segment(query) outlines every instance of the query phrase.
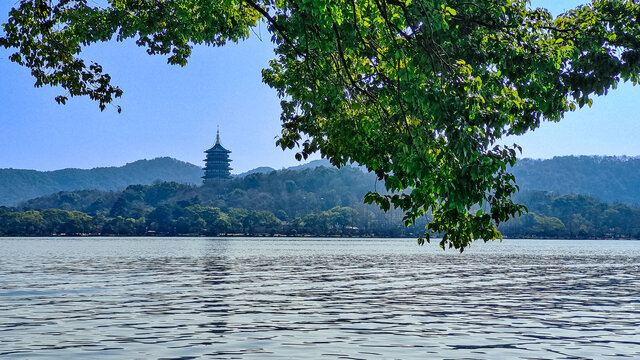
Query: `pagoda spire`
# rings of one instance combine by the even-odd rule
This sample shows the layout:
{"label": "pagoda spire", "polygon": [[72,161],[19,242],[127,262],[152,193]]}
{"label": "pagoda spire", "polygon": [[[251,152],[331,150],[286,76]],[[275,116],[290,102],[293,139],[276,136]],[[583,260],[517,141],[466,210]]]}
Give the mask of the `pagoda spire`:
{"label": "pagoda spire", "polygon": [[216,141],[214,146],[208,150],[205,151],[206,155],[204,173],[203,179],[205,184],[212,183],[210,184],[215,184],[222,180],[226,180],[231,178],[230,173],[231,168],[230,165],[231,160],[229,156],[230,151],[224,148],[220,143],[219,125],[217,128]]}

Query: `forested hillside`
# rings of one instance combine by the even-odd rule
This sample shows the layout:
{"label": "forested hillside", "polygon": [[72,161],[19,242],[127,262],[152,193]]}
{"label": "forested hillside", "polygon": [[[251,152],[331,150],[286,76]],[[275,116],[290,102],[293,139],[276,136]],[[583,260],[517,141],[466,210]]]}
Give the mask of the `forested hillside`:
{"label": "forested hillside", "polygon": [[0,169],[0,206],[14,206],[23,201],[41,196],[63,191],[83,190],[88,189],[107,190],[121,190],[132,184],[150,184],[157,180],[193,184],[201,184],[202,168],[189,163],[165,157],[151,160],[139,160],[120,167],[106,167],[90,169],[65,169],[53,171],[44,171],[13,169]]}
{"label": "forested hillside", "polygon": [[30,200],[22,204],[17,210],[5,209],[0,221],[0,235],[30,235],[60,233],[90,233],[126,235],[163,234],[169,235],[190,234],[216,235],[221,234],[286,234],[384,236],[419,236],[424,228],[425,221],[411,228],[404,227],[400,211],[381,212],[376,206],[364,204],[363,197],[369,191],[383,187],[372,174],[363,173],[360,169],[351,167],[335,168],[318,167],[297,171],[292,170],[274,171],[267,174],[255,173],[204,186],[185,185],[173,182],[156,183],[152,185],[131,185],[121,192],[90,190],[58,193]]}
{"label": "forested hillside", "polygon": [[[148,160],[139,160],[120,167],[106,167],[90,169],[65,169],[53,171],[43,171],[16,169],[0,169],[0,206],[15,206],[22,202],[39,197],[63,191],[92,190],[113,191],[122,190],[128,186],[138,184],[147,185],[157,181],[200,185],[202,181],[203,170],[195,165],[167,157]],[[321,166],[332,167],[327,160],[322,159],[292,167],[291,170],[301,170]],[[240,174],[233,174],[232,177],[243,177],[250,174],[259,173],[269,173],[276,170],[269,167],[260,167]]]}
{"label": "forested hillside", "polygon": [[[273,171],[268,168],[261,168],[206,187],[195,184],[201,174],[199,167],[167,158],[148,161],[139,161],[120,168],[107,168],[88,170],[60,170],[47,180],[74,186],[103,189],[109,184],[118,184],[122,190],[95,190],[61,191],[24,202],[14,209],[3,208],[0,223],[0,235],[37,235],[79,233],[132,235],[157,234],[175,235],[182,234],[250,234],[396,236],[419,236],[427,220],[423,218],[415,226],[405,228],[400,211],[381,212],[376,206],[364,205],[363,198],[368,191],[384,191],[384,185],[372,174],[363,172],[359,167],[314,167],[323,163],[319,160],[296,170]],[[523,160],[513,169],[522,191],[514,196],[516,201],[527,206],[530,213],[504,224],[500,228],[504,235],[512,237],[563,237],[636,238],[640,236],[640,208],[630,205],[640,203],[640,159],[631,158],[583,157],[561,157],[548,160]],[[152,182],[157,179],[174,176],[185,182]],[[12,193],[10,186],[1,188],[4,194]],[[553,191],[533,191],[529,189],[549,189]],[[142,184],[126,185],[136,181]],[[29,181],[45,181],[38,178]]]}
{"label": "forested hillside", "polygon": [[560,194],[584,194],[608,202],[621,202],[629,204],[640,204],[640,158],[619,157],[581,156],[567,156],[544,160],[520,159],[512,170],[522,191],[532,191],[536,190],[549,191]]}
{"label": "forested hillside", "polygon": [[[130,185],[137,184],[150,184],[157,180],[191,184],[201,184],[202,169],[195,165],[166,157],[149,160],[140,160],[121,167],[96,168],[91,170],[67,169],[45,172],[30,170],[0,169],[0,206],[14,206],[24,201],[38,197],[63,191],[86,190],[121,190]],[[521,159],[512,170],[522,191],[549,191],[559,194],[585,194],[604,201],[632,204],[640,204],[640,158],[614,157],[569,156],[543,160]],[[287,170],[302,170],[319,166],[330,166],[327,160],[316,160]],[[267,167],[261,167],[233,177],[240,177],[257,173],[267,174],[275,170]]]}
{"label": "forested hillside", "polygon": [[336,168],[319,167],[299,171],[291,170],[273,171],[269,173],[255,173],[206,186],[198,186],[167,182],[151,185],[131,185],[121,192],[107,192],[92,190],[58,193],[30,200],[21,205],[20,209],[27,210],[52,208],[81,211],[93,216],[99,212],[114,216],[137,217],[144,216],[148,210],[159,205],[192,204],[222,208],[238,208],[273,211],[283,220],[305,215],[312,212],[327,210],[337,206],[360,206],[366,193],[377,187],[385,188],[376,182],[375,175],[363,173],[359,169],[350,167]]}
{"label": "forested hillside", "polygon": [[516,237],[571,238],[640,238],[640,207],[619,203],[607,203],[587,195],[578,195],[574,194],[560,195],[551,192],[535,191],[530,191],[517,194],[515,200],[527,206],[529,213],[505,223],[499,228],[505,236]]}
{"label": "forested hillside", "polygon": [[[384,188],[373,175],[352,167],[334,168],[320,167],[298,171],[289,170],[255,173],[204,186],[186,185],[173,182],[162,182],[151,185],[130,185],[123,191],[110,191],[86,190],[70,192],[61,192],[31,200],[14,209],[0,209],[0,235],[100,234],[111,235],[223,235],[227,234],[266,235],[369,236],[417,237],[421,234],[428,219],[423,218],[415,225],[408,228],[403,225],[401,212],[392,210],[386,213],[374,206],[363,204],[363,197],[369,191]],[[527,206],[530,212],[499,227],[504,235],[510,237],[600,238],[640,238],[640,208],[620,203],[607,203],[586,195],[561,195],[550,192],[524,191],[515,195],[515,200]]]}

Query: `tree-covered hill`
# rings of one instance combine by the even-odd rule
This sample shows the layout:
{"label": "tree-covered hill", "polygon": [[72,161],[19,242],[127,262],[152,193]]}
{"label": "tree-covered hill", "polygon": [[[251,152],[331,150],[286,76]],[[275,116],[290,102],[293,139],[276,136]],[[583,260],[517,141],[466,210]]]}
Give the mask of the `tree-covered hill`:
{"label": "tree-covered hill", "polygon": [[559,194],[584,194],[608,202],[621,202],[629,204],[640,204],[640,157],[568,156],[542,160],[522,159],[517,162],[512,171],[522,191],[549,191]]}
{"label": "tree-covered hill", "polygon": [[[151,160],[140,160],[121,167],[110,167],[87,170],[72,169],[44,172],[28,170],[0,169],[0,206],[14,206],[24,201],[62,191],[91,190],[114,191],[123,189],[130,185],[137,184],[148,185],[157,180],[199,185],[201,182],[202,170],[197,166],[170,158],[159,158]],[[522,159],[512,168],[522,192],[531,191],[550,191],[557,194],[585,194],[600,200],[610,202],[621,202],[629,204],[640,204],[640,158],[621,157],[567,156],[544,160]],[[290,168],[284,171],[312,169],[319,166],[331,166],[326,160],[317,160],[299,166]],[[238,178],[258,174],[267,175],[276,170],[266,167],[262,167],[234,176]],[[377,189],[384,189],[383,183],[379,183]],[[347,187],[343,191],[352,192],[351,188]]]}
{"label": "tree-covered hill", "polygon": [[0,169],[0,205],[13,206],[23,201],[41,196],[64,191],[94,189],[106,191],[115,190],[121,190],[132,184],[150,184],[157,180],[164,181],[172,181],[189,184],[201,184],[202,168],[192,164],[167,157],[150,160],[139,160],[120,167],[105,167],[90,169],[65,169],[53,171],[44,171],[13,169]]}
{"label": "tree-covered hill", "polygon": [[366,193],[381,187],[375,176],[347,166],[339,169],[322,167],[251,174],[201,186],[181,184],[174,182],[157,182],[151,185],[131,185],[122,191],[87,190],[58,193],[30,200],[13,209],[0,207],[0,235],[102,234],[127,235],[163,234],[168,235],[198,234],[207,235],[232,234],[260,235],[267,234],[286,234],[382,236],[418,236],[426,224],[423,219],[415,226],[407,228],[403,225],[401,212],[396,210],[384,213],[374,205],[363,204],[363,198]]}
{"label": "tree-covered hill", "polygon": [[[140,160],[118,167],[103,167],[91,169],[76,169],[72,168],[53,171],[45,171],[14,169],[0,169],[0,206],[15,206],[28,200],[65,191],[95,190],[108,191],[115,191],[122,190],[130,185],[147,185],[157,181],[199,185],[202,183],[203,170],[195,165],[168,157],[163,157],[150,160]],[[311,169],[322,166],[332,167],[326,159],[313,161],[289,168],[284,170],[298,170]],[[240,178],[253,174],[267,174],[276,170],[270,167],[259,167],[240,174],[233,174],[233,178]]]}
{"label": "tree-covered hill", "polygon": [[130,185],[123,192],[88,190],[65,192],[60,192],[26,201],[18,207],[23,210],[31,210],[52,208],[79,211],[92,215],[102,212],[113,216],[136,217],[144,216],[146,210],[160,205],[193,204],[223,208],[241,208],[255,210],[267,210],[275,213],[283,220],[306,215],[311,212],[324,211],[337,206],[362,206],[365,193],[380,187],[373,174],[364,173],[357,168],[348,167],[338,168],[316,167],[298,171],[294,170],[273,171],[269,173],[254,173],[205,186],[198,186],[168,182],[156,183],[152,185]]}
{"label": "tree-covered hill", "polygon": [[529,212],[518,218],[508,221],[501,226],[500,230],[505,236],[514,237],[576,238],[640,238],[640,207],[619,203],[607,203],[587,195],[570,194],[560,195],[545,191],[526,191],[515,196],[515,200],[527,206]]}
{"label": "tree-covered hill", "polygon": [[[174,182],[158,182],[151,185],[132,185],[121,191],[84,190],[58,193],[30,200],[16,209],[0,208],[0,236],[49,235],[58,234],[131,235],[226,235],[233,234],[254,235],[382,236],[401,237],[415,237],[421,234],[428,219],[422,217],[415,226],[405,227],[402,221],[402,212],[395,210],[384,213],[375,206],[364,204],[362,200],[365,193],[380,186],[373,175],[352,167],[334,168],[319,167],[300,171],[287,170],[253,174],[203,186],[181,184]],[[550,192],[523,191],[515,196],[517,201],[527,206],[530,212],[501,225],[500,229],[506,237],[588,238],[640,238],[640,208],[620,203],[607,203],[586,195],[561,195]]]}

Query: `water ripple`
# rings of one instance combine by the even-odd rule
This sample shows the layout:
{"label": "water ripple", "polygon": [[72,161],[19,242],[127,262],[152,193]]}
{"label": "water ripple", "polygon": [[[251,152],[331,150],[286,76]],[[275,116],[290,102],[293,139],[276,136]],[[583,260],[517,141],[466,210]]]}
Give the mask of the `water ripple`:
{"label": "water ripple", "polygon": [[94,356],[137,359],[258,358],[335,358],[346,359],[415,358],[488,359],[502,358],[547,359],[640,358],[640,242],[625,241],[507,241],[501,244],[477,244],[463,254],[418,247],[411,240],[305,239],[0,239],[0,358],[90,358]]}

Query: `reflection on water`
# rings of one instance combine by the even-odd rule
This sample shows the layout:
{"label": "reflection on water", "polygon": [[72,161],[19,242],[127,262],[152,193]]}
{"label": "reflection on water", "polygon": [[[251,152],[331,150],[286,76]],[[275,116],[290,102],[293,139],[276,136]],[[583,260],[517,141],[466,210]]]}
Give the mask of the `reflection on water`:
{"label": "reflection on water", "polygon": [[508,240],[503,243],[475,244],[464,254],[415,245],[415,240],[315,239],[99,239],[0,239],[0,358],[197,358],[450,358],[461,359],[532,358],[565,359],[640,357],[640,241],[540,241]]}

